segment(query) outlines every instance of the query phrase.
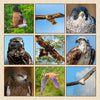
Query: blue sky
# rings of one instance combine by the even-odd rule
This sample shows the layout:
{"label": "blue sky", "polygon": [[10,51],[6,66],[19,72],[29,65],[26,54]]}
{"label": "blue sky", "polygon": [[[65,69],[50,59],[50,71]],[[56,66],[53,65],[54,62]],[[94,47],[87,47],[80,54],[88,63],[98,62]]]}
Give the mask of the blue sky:
{"label": "blue sky", "polygon": [[23,38],[25,51],[29,53],[32,58],[33,61],[33,43],[34,39],[33,41],[33,36],[18,36],[20,35],[14,36],[15,35],[11,36],[5,36],[5,52],[4,50],[5,54],[5,61],[8,61],[7,58],[8,45],[10,40],[11,39],[15,37],[19,37]]}
{"label": "blue sky", "polygon": [[[60,17],[62,18],[57,18],[55,19],[57,23],[58,24],[52,25],[49,21],[45,20],[36,20],[36,30],[35,28],[37,34],[38,33],[64,33],[64,17]],[[64,14],[64,4],[36,4],[36,15],[44,15],[51,14],[60,13]]]}
{"label": "blue sky", "polygon": [[[80,85],[67,86],[66,92],[67,94],[67,96],[84,96],[82,95],[87,96],[94,96],[95,94],[95,74],[92,74],[94,75],[90,75],[92,76],[88,78],[85,82],[87,84],[83,85],[81,85],[79,84]],[[80,79],[88,72],[95,67],[67,67],[66,74],[67,74],[67,78],[66,76],[67,83],[77,81]]]}
{"label": "blue sky", "polygon": [[[91,36],[81,35],[83,36],[77,35],[79,36],[67,36],[66,43],[67,41],[67,45],[66,48],[67,46],[66,52],[68,53],[70,50],[78,45],[79,44],[74,42],[78,39],[76,38],[83,37],[84,37],[88,39],[90,44],[92,47],[93,48],[96,50],[96,49],[95,45],[96,47],[95,36]],[[94,63],[95,65],[95,60]]]}

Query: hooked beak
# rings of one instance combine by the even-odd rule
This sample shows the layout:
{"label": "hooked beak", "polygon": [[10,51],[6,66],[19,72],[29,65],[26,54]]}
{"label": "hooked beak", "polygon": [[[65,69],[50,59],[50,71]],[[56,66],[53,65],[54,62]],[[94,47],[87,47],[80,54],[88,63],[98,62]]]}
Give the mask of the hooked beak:
{"label": "hooked beak", "polygon": [[84,16],[85,14],[82,10],[79,14],[79,16],[85,17]]}

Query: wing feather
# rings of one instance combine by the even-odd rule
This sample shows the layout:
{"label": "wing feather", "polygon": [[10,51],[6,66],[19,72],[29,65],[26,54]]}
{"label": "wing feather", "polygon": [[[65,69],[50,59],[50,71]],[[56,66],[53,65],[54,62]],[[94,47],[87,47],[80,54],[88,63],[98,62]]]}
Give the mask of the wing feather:
{"label": "wing feather", "polygon": [[55,13],[57,14],[53,14],[52,17],[55,18],[64,17],[66,15],[59,13]]}
{"label": "wing feather", "polygon": [[89,65],[93,64],[93,63],[95,59],[95,50],[93,49],[91,49],[91,58],[89,64]]}
{"label": "wing feather", "polygon": [[35,21],[36,20],[46,19],[46,15],[36,15],[35,17]]}
{"label": "wing feather", "polygon": [[66,83],[66,86],[71,86],[79,84],[79,82],[77,81],[74,82]]}

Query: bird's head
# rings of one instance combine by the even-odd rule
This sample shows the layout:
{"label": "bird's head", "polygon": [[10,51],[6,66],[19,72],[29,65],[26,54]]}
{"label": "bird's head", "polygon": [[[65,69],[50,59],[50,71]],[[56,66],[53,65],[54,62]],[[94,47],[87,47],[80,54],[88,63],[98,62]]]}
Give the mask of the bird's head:
{"label": "bird's head", "polygon": [[85,44],[89,45],[89,40],[87,38],[83,37],[79,37],[76,41],[77,44],[78,42],[81,46],[81,44]]}
{"label": "bird's head", "polygon": [[23,39],[19,37],[15,37],[15,38],[10,39],[9,45],[10,49],[13,49],[24,48],[24,44]]}
{"label": "bird's head", "polygon": [[85,18],[83,19],[87,20],[89,15],[88,10],[84,7],[77,7],[73,9],[71,15],[74,19],[75,20],[77,20],[79,18]]}
{"label": "bird's head", "polygon": [[23,83],[27,82],[28,78],[26,71],[25,71],[22,69],[18,69],[14,72],[13,76],[14,80],[19,83]]}

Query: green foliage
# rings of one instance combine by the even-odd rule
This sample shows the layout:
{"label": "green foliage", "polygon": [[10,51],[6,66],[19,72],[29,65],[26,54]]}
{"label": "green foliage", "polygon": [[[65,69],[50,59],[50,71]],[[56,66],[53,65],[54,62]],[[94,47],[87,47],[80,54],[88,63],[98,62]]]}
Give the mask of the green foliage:
{"label": "green foliage", "polygon": [[[65,42],[64,44],[65,40],[63,35],[58,35],[60,36],[41,36],[48,44],[53,45],[56,51],[64,57],[64,54],[65,50],[64,52],[65,44],[64,46]],[[59,62],[56,60],[52,57],[51,57],[50,53],[49,56],[43,56],[39,58],[37,55],[36,60],[36,64],[56,64]],[[36,46],[36,55],[39,51],[39,46]],[[41,47],[40,46],[40,48],[41,48]],[[64,64],[64,63],[63,62],[63,64]]]}
{"label": "green foliage", "polygon": [[[5,4],[4,7],[4,19],[5,23],[4,21],[4,27],[5,33],[33,33],[34,30],[33,29],[34,25],[33,27],[34,23],[33,25],[34,21],[34,5],[32,4]],[[27,20],[27,23],[28,27],[21,28],[17,28],[9,30],[7,30],[8,27],[12,27],[13,25],[13,19],[12,21],[13,15],[13,10],[15,7],[19,7],[18,8],[22,13],[23,17]]]}
{"label": "green foliage", "polygon": [[56,77],[58,80],[60,87],[59,89],[56,89],[53,85],[52,81],[49,79],[45,87],[45,91],[44,89],[42,96],[63,96],[65,95],[65,88],[64,87],[65,83],[64,85],[65,81],[64,77],[65,75],[65,68],[63,67],[36,67],[35,70],[36,77],[35,78],[35,89],[36,93],[35,91],[36,96],[41,96],[40,94],[41,88],[41,80],[43,76],[44,73],[51,73],[49,72],[54,73],[57,75],[61,75],[60,76],[56,76]]}

